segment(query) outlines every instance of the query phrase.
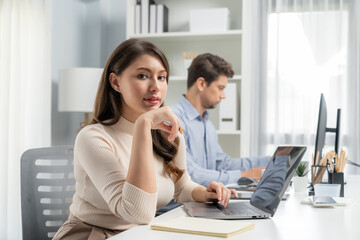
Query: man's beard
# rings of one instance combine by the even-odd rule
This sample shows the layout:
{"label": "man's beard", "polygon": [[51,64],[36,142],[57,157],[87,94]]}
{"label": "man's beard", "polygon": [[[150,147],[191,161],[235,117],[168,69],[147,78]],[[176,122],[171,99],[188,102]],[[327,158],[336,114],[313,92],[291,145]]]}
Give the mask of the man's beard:
{"label": "man's beard", "polygon": [[216,104],[212,104],[214,105],[209,105],[205,108],[208,109],[213,109],[218,105]]}
{"label": "man's beard", "polygon": [[219,103],[211,103],[205,100],[203,102],[203,107],[206,109],[214,109],[217,105]]}

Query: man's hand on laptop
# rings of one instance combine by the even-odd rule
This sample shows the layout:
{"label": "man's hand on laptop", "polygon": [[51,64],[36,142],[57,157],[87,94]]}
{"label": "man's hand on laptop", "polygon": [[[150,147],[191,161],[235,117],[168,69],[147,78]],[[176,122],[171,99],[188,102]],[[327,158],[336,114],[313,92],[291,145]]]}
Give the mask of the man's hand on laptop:
{"label": "man's hand on laptop", "polygon": [[257,180],[261,180],[260,179],[262,175],[262,170],[266,168],[263,167],[255,167],[257,168],[253,168],[249,170],[243,171],[241,173],[241,177],[249,177]]}

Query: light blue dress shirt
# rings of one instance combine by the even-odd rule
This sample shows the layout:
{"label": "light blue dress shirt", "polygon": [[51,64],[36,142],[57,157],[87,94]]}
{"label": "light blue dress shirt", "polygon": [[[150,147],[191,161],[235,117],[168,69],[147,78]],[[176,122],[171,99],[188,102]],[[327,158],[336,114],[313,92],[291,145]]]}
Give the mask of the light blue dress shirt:
{"label": "light blue dress shirt", "polygon": [[235,183],[241,176],[241,172],[256,167],[266,167],[270,159],[270,156],[246,158],[232,158],[224,153],[218,142],[218,138],[216,130],[214,126],[209,120],[209,116],[207,110],[202,117],[183,94],[178,104],[172,106],[172,110],[178,117],[181,123],[181,127],[185,130],[184,135],[187,147],[187,169],[193,181],[194,181],[204,186],[206,186],[212,181],[222,182],[224,184]]}

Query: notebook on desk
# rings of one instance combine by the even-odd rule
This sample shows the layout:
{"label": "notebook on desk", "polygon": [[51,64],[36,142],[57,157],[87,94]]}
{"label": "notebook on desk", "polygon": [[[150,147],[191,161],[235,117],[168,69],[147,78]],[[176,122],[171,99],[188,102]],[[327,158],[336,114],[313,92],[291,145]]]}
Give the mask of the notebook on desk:
{"label": "notebook on desk", "polygon": [[[189,215],[193,217],[200,217],[218,219],[238,219],[261,218],[268,218],[274,216],[284,194],[290,183],[290,181],[296,170],[296,168],[300,162],[307,148],[303,146],[279,146],[276,150],[261,178],[257,187],[251,197],[250,201],[230,202],[225,209],[220,203],[200,203],[192,202],[184,203],[184,208]],[[284,157],[277,157],[279,156],[286,156]]]}

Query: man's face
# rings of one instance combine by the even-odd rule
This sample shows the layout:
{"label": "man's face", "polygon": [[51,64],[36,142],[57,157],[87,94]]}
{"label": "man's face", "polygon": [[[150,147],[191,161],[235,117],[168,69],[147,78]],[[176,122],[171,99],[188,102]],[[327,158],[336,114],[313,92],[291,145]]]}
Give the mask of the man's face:
{"label": "man's face", "polygon": [[214,81],[209,85],[207,85],[201,95],[201,100],[202,106],[206,109],[210,109],[215,108],[218,103],[220,103],[220,101],[226,97],[224,91],[228,81],[228,78],[224,75],[219,75],[218,79]]}

